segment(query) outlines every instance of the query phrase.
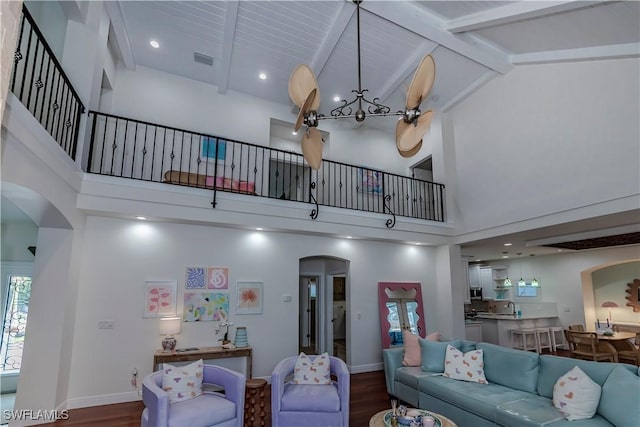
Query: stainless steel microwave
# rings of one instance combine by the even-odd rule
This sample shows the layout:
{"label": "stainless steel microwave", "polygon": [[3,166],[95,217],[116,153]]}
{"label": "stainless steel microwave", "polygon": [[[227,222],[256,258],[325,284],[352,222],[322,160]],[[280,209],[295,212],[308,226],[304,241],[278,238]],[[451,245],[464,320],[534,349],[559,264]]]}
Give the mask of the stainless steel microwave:
{"label": "stainless steel microwave", "polygon": [[473,300],[482,300],[482,288],[480,287],[471,287],[470,290],[470,299]]}

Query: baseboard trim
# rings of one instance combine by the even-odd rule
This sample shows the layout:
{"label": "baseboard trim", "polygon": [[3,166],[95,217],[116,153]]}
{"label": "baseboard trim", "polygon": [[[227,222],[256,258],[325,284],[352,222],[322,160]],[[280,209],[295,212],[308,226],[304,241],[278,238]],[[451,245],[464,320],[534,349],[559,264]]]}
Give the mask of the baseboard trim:
{"label": "baseboard trim", "polygon": [[62,403],[58,409],[76,409],[88,407],[105,405],[130,402],[142,400],[137,391],[132,391],[130,392],[120,393],[96,396],[83,397],[70,399]]}
{"label": "baseboard trim", "polygon": [[352,365],[350,370],[352,375],[353,374],[369,372],[384,370],[384,365],[381,361],[380,363],[362,365],[358,365],[356,366]]}

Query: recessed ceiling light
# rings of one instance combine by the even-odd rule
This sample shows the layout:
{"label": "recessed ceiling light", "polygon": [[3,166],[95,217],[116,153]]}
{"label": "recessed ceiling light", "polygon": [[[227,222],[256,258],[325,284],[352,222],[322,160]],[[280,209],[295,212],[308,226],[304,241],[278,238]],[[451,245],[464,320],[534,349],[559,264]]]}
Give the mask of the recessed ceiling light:
{"label": "recessed ceiling light", "polygon": [[512,246],[512,243],[504,243],[504,246]]}
{"label": "recessed ceiling light", "polygon": [[156,49],[159,48],[160,45],[159,44],[156,40],[151,40],[150,43],[151,46]]}
{"label": "recessed ceiling light", "polygon": [[292,135],[294,135],[294,136],[298,134],[298,132],[296,131],[292,131]]}
{"label": "recessed ceiling light", "polygon": [[263,72],[262,72],[259,74],[259,78],[262,80],[266,80],[267,78],[267,74]]}
{"label": "recessed ceiling light", "polygon": [[333,97],[333,101],[335,102],[339,102],[341,99],[342,98],[338,95],[336,95]]}
{"label": "recessed ceiling light", "polygon": [[256,231],[263,231],[263,228],[261,227],[256,227]]}
{"label": "recessed ceiling light", "polygon": [[503,258],[505,259],[508,258],[510,257],[507,255],[503,255],[502,259]]}
{"label": "recessed ceiling light", "polygon": [[419,242],[415,242],[415,245],[421,245],[421,243]]}
{"label": "recessed ceiling light", "polygon": [[146,220],[146,217],[142,216],[136,216],[136,219],[139,220]]}
{"label": "recessed ceiling light", "polygon": [[345,236],[345,238],[350,239],[352,239],[352,236]]}

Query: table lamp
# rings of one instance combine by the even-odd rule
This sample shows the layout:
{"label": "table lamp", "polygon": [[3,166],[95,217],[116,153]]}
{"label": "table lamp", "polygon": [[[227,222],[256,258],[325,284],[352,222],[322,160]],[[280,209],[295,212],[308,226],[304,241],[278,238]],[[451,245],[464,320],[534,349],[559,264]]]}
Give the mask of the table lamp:
{"label": "table lamp", "polygon": [[168,317],[166,318],[160,318],[160,335],[166,336],[162,341],[162,347],[165,352],[170,352],[176,349],[176,339],[172,336],[180,333],[181,329],[181,317]]}

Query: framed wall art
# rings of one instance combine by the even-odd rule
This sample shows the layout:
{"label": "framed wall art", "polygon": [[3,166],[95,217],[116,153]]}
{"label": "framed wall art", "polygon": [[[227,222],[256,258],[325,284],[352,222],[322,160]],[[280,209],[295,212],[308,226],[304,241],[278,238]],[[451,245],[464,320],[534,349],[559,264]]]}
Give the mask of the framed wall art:
{"label": "framed wall art", "polygon": [[359,192],[375,194],[382,194],[383,180],[383,176],[382,172],[366,169],[358,169],[359,183],[360,184],[358,188]]}
{"label": "framed wall art", "polygon": [[261,314],[263,310],[263,282],[237,282],[237,299],[236,314]]}
{"label": "framed wall art", "polygon": [[154,280],[152,281],[145,281],[143,291],[143,317],[172,317],[176,315],[177,293],[177,280]]}

